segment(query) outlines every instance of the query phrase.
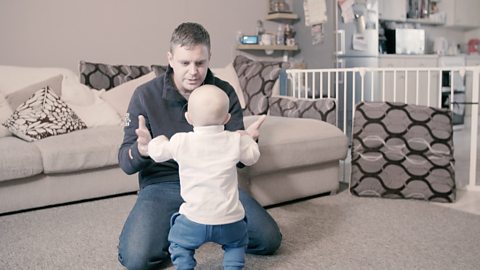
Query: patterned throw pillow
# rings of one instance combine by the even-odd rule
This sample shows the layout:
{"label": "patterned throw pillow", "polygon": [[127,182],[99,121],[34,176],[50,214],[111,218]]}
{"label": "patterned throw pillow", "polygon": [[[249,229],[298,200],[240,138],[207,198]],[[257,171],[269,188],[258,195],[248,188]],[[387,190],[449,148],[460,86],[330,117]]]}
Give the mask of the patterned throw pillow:
{"label": "patterned throw pillow", "polygon": [[318,119],[324,121],[333,125],[336,125],[336,104],[334,99],[328,99],[304,100],[285,97],[276,96],[272,96],[269,100],[269,114],[273,116],[277,116],[297,118],[307,118]]}
{"label": "patterned throw pillow", "polygon": [[113,65],[101,63],[94,63],[83,61],[81,60],[79,69],[80,71],[80,81],[84,84],[91,88],[99,90],[103,89],[108,90],[123,83],[149,73],[151,72],[151,68],[147,66],[135,65]]}
{"label": "patterned throw pillow", "polygon": [[160,76],[162,74],[166,72],[167,68],[167,66],[159,65],[151,65],[151,70],[154,71],[156,76]]}
{"label": "patterned throw pillow", "polygon": [[243,90],[246,106],[244,111],[244,115],[253,115],[266,114],[269,108],[269,103],[268,99],[272,96],[272,89],[279,76],[281,69],[290,67],[288,62],[276,62],[256,61],[238,54],[234,60],[233,65],[238,76],[241,87]]}
{"label": "patterned throw pillow", "polygon": [[444,202],[454,202],[456,186],[455,181],[453,134],[451,112],[447,109],[441,109],[430,107],[400,103],[378,102],[362,102],[357,105],[354,118],[352,148],[352,167],[350,189],[351,193],[358,196],[371,196],[389,198],[408,198]]}
{"label": "patterned throw pillow", "polygon": [[20,105],[7,120],[3,125],[6,127],[16,136],[27,141],[34,141],[51,136],[58,135],[86,128],[86,124],[76,115],[70,107],[64,102],[51,90],[48,85],[34,93],[32,97]]}

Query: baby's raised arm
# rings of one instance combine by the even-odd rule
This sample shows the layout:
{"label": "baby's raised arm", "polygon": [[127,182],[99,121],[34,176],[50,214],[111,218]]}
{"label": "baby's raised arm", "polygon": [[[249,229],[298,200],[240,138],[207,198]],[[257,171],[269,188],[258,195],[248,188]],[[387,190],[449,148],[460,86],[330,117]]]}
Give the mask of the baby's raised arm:
{"label": "baby's raised arm", "polygon": [[249,125],[245,131],[241,130],[237,131],[244,135],[246,134],[250,136],[255,140],[257,140],[259,136],[260,132],[260,130],[259,132],[261,126],[264,122],[266,118],[266,115],[262,115],[253,123],[250,126]]}
{"label": "baby's raised arm", "polygon": [[168,160],[172,158],[172,155],[170,151],[169,144],[169,140],[166,136],[162,135],[154,138],[148,143],[148,153],[149,155],[154,161],[159,162],[163,162]]}

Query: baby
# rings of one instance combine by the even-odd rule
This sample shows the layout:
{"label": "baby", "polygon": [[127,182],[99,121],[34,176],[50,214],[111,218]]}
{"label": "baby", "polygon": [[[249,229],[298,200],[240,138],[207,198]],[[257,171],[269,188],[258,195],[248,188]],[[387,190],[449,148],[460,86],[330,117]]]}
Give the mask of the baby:
{"label": "baby", "polygon": [[223,265],[225,269],[243,269],[245,262],[245,252],[248,242],[247,228],[244,209],[239,199],[236,163],[240,162],[248,166],[254,164],[260,157],[258,145],[246,131],[234,132],[224,130],[224,125],[230,120],[229,107],[229,97],[219,88],[212,85],[204,85],[194,90],[188,99],[188,109],[184,116],[193,127],[193,132],[175,134],[169,139],[163,135],[155,138],[148,143],[148,152],[151,158],[157,162],[162,162],[173,158],[179,165],[181,193],[184,203],[180,206],[179,213],[174,214],[171,219],[171,227],[168,237],[170,244],[169,250],[173,264],[178,269],[194,269],[196,262],[194,258],[195,249],[199,248],[203,243],[214,242],[221,245],[224,250]]}

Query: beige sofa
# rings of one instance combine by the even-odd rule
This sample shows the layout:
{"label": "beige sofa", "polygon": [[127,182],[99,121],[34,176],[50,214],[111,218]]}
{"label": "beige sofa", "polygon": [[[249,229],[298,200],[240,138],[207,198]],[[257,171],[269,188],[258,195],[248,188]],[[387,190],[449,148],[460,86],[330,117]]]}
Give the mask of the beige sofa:
{"label": "beige sofa", "polygon": [[[76,94],[70,93],[72,80],[78,80],[78,76],[61,69],[64,78],[62,85],[62,98],[71,106],[81,119],[84,118],[88,128],[31,142],[27,142],[11,134],[0,136],[0,152],[5,154],[0,159],[0,214],[126,193],[135,192],[138,188],[137,175],[127,175],[118,167],[117,154],[123,135],[120,116],[125,112],[130,97],[136,87],[156,76],[151,73],[129,81],[107,91],[95,93],[95,106],[88,104],[80,105],[81,101],[72,102],[72,98],[88,94],[84,88],[77,85]],[[339,129],[325,121],[276,116],[268,116],[260,131],[259,143],[261,154],[260,160],[253,166],[239,170],[241,186],[246,189],[264,206],[270,205],[323,193],[336,191],[339,184],[339,162],[347,156],[347,139]],[[99,114],[90,116],[84,111],[95,112],[103,110],[102,115],[108,115],[105,108],[117,113],[117,120],[99,120]],[[2,102],[0,96],[0,111],[5,104],[12,91],[5,90],[6,85],[0,84],[0,93],[7,98]],[[230,66],[213,70],[227,80],[227,73],[232,75]],[[247,126],[254,121],[257,116],[246,116],[244,121]],[[5,71],[0,65],[0,74]]]}

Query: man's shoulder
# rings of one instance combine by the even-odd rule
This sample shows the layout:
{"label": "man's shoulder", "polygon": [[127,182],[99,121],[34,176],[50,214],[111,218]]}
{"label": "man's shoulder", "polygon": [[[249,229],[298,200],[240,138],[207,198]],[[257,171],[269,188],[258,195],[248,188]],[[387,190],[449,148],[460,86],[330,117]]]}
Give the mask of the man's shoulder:
{"label": "man's shoulder", "polygon": [[233,86],[228,82],[221,79],[217,77],[215,77],[214,81],[214,85],[220,88],[226,92],[228,93],[232,91],[234,91]]}
{"label": "man's shoulder", "polygon": [[136,91],[139,92],[147,92],[156,90],[157,92],[159,89],[163,89],[164,81],[164,76],[161,75],[156,77],[151,80],[144,83],[138,86]]}

